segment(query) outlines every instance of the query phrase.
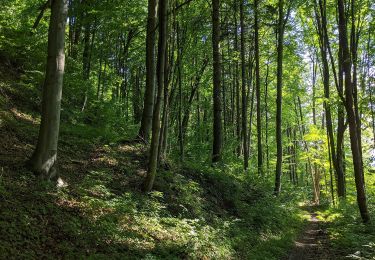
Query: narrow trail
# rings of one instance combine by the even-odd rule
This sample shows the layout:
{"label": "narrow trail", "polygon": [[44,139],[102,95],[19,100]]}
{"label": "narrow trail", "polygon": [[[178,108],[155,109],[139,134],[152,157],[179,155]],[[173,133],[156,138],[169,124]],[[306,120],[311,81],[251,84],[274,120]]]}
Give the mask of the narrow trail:
{"label": "narrow trail", "polygon": [[303,232],[295,242],[295,245],[290,254],[288,260],[326,260],[337,259],[333,253],[330,249],[329,242],[329,237],[327,231],[324,227],[322,221],[318,219],[318,216],[313,207],[309,208],[310,219],[308,224]]}

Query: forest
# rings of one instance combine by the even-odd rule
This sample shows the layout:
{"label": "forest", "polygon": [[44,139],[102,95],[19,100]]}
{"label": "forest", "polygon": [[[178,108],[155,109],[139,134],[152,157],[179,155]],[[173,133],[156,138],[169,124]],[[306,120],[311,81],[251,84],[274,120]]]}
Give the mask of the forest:
{"label": "forest", "polygon": [[0,17],[0,259],[286,259],[375,259],[375,3],[371,0],[33,0],[1,0]]}

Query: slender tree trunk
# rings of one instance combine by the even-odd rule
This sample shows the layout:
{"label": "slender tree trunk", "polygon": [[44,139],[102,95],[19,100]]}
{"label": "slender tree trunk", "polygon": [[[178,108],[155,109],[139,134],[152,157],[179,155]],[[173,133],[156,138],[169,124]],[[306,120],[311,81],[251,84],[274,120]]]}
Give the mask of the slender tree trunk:
{"label": "slender tree trunk", "polygon": [[255,74],[256,88],[257,110],[257,140],[258,162],[258,174],[261,175],[263,174],[263,163],[262,140],[262,127],[261,112],[260,77],[259,51],[259,32],[258,9],[258,0],[254,0],[254,6],[255,22],[254,26],[255,36],[254,40],[255,52]]}
{"label": "slender tree trunk", "polygon": [[265,95],[264,99],[265,105],[265,121],[266,119],[265,128],[266,148],[266,157],[267,173],[268,175],[270,166],[269,163],[269,146],[268,139],[269,141],[268,134],[269,123],[268,116],[268,87],[269,69],[269,61],[268,59],[266,66],[267,67],[266,69],[265,88]]}
{"label": "slender tree trunk", "polygon": [[[184,159],[184,145],[183,134],[182,115],[183,98],[182,95],[182,67],[181,56],[179,59],[179,63],[177,68],[178,80],[178,120],[179,144],[180,160],[183,161]],[[178,50],[180,56],[181,54],[181,49],[179,39],[178,41]]]}
{"label": "slender tree trunk", "polygon": [[40,21],[43,17],[45,11],[49,8],[51,4],[51,0],[47,0],[39,9],[40,9],[40,12],[35,21],[33,25],[32,29],[36,29],[38,26],[40,22]]}
{"label": "slender tree trunk", "polygon": [[221,91],[221,68],[220,45],[220,0],[212,0],[212,35],[213,57],[213,109],[214,113],[213,126],[213,140],[212,161],[213,163],[221,161],[222,145],[222,118]]}
{"label": "slender tree trunk", "polygon": [[293,180],[293,175],[292,162],[291,158],[292,158],[291,139],[291,129],[289,125],[286,130],[286,132],[288,144],[286,148],[287,152],[287,159],[286,157],[288,167],[289,169],[289,179],[292,184]]}
{"label": "slender tree trunk", "polygon": [[331,194],[332,204],[335,205],[335,198],[334,193],[333,178],[332,163],[331,150],[330,152],[331,147],[331,143],[330,145],[331,140],[327,130],[328,148],[329,163],[330,181],[330,190]]}
{"label": "slender tree trunk", "polygon": [[166,161],[165,151],[166,145],[166,141],[168,128],[169,106],[169,73],[170,68],[168,60],[168,51],[169,45],[167,42],[167,45],[165,55],[165,69],[164,74],[165,72],[164,81],[164,89],[163,108],[162,117],[161,128],[159,138],[159,146],[157,158],[157,162],[158,168],[162,162],[162,161]]}
{"label": "slender tree trunk", "polygon": [[277,98],[276,103],[277,107],[276,118],[276,134],[277,156],[276,168],[275,179],[275,188],[274,190],[275,194],[279,194],[281,190],[282,161],[283,154],[282,141],[282,102],[283,72],[283,63],[284,31],[285,27],[284,22],[284,0],[279,0],[278,5],[279,12],[278,25],[278,33],[277,56]]}
{"label": "slender tree trunk", "polygon": [[151,141],[150,152],[147,175],[143,187],[144,191],[148,192],[152,190],[153,184],[155,179],[157,168],[157,159],[159,146],[160,124],[160,112],[161,108],[163,91],[164,87],[165,67],[167,39],[167,14],[168,0],[159,0],[159,34],[158,51],[157,74],[158,89],[157,98],[154,109],[152,121],[152,137]]}
{"label": "slender tree trunk", "polygon": [[87,103],[89,89],[90,83],[89,85],[90,71],[91,67],[90,60],[91,55],[90,54],[90,40],[91,36],[90,27],[91,27],[89,23],[86,23],[84,34],[84,48],[82,57],[83,63],[83,79],[85,82],[85,88],[84,99],[81,111],[84,111],[85,108]]}
{"label": "slender tree trunk", "polygon": [[299,184],[298,169],[298,157],[299,159],[298,153],[298,149],[297,132],[297,126],[294,126],[293,129],[293,153],[294,171],[294,176],[295,184],[297,185]]}
{"label": "slender tree trunk", "polygon": [[[224,141],[226,140],[227,128],[227,113],[226,94],[226,90],[225,71],[225,66],[223,62],[222,64],[222,71],[221,69],[222,75],[221,83],[222,95],[222,106],[223,124],[223,135]],[[224,57],[224,52],[223,48],[221,49],[222,57]]]}
{"label": "slender tree trunk", "polygon": [[147,142],[149,138],[149,134],[153,118],[153,113],[155,94],[155,37],[157,14],[157,0],[149,0],[148,3],[147,33],[146,40],[146,87],[144,97],[144,103],[141,124],[138,135],[138,138]]}
{"label": "slender tree trunk", "polygon": [[246,82],[246,73],[245,46],[245,37],[244,14],[244,2],[245,1],[241,0],[240,9],[240,14],[241,36],[241,40],[240,38],[241,46],[241,76],[242,98],[242,134],[243,140],[244,162],[244,169],[247,170],[248,168],[249,155],[249,151],[247,141],[248,141],[247,134],[247,105]]}
{"label": "slender tree trunk", "polygon": [[186,105],[184,114],[182,122],[182,132],[183,138],[185,141],[185,136],[186,134],[190,116],[190,113],[193,101],[196,94],[200,85],[201,78],[206,68],[208,63],[208,59],[206,57],[205,60],[203,62],[202,66],[198,72],[197,73],[195,77],[194,83],[189,97],[188,102]]}
{"label": "slender tree trunk", "polygon": [[[337,186],[337,194],[339,199],[344,199],[346,195],[345,188],[345,184],[344,153],[344,135],[346,127],[345,124],[345,118],[344,103],[340,103],[338,107],[337,114],[338,119],[337,132],[337,142],[336,147],[337,155],[337,166],[342,170],[336,172]],[[338,95],[343,96],[344,89],[343,77],[344,75],[342,66],[343,62],[342,47],[343,46],[339,45],[338,66],[339,73],[338,78]]]}
{"label": "slender tree trunk", "polygon": [[[108,60],[105,57],[103,72],[102,70],[101,81],[102,81],[101,84],[101,90],[100,99],[102,100],[104,99],[104,95],[106,88],[105,90],[106,83],[105,85],[106,81],[107,78],[105,77],[107,76],[106,74],[107,64]],[[127,83],[126,75],[125,73],[125,87]],[[126,90],[126,87],[125,88]]]}
{"label": "slender tree trunk", "polygon": [[97,81],[98,81],[97,84],[97,89],[96,96],[97,100],[99,100],[101,87],[102,73],[102,66],[103,56],[103,52],[102,48],[100,52],[99,65],[99,69]]}
{"label": "slender tree trunk", "polygon": [[[239,156],[241,153],[241,123],[240,125],[241,119],[240,96],[240,92],[239,77],[239,63],[237,59],[236,58],[235,65],[235,93],[236,113],[236,133],[238,145],[237,148],[237,155]],[[238,10],[237,6],[238,0],[234,0],[235,2],[235,12],[234,16],[236,29],[234,33],[234,37],[235,41],[234,40],[235,49],[238,54],[239,51],[238,38],[238,34],[237,30],[238,26],[237,15]]]}
{"label": "slender tree trunk", "polygon": [[315,54],[314,57],[312,59],[312,68],[313,72],[312,79],[312,92],[313,96],[312,101],[313,105],[312,103],[313,122],[314,125],[318,124],[316,122],[316,87],[317,68],[317,63],[315,61]]}
{"label": "slender tree trunk", "polygon": [[[73,33],[74,27],[73,9],[73,0],[68,0],[68,16],[69,14],[68,21],[69,21],[68,26],[69,27],[68,30],[68,56],[71,56],[72,54]],[[50,2],[49,0],[47,1]]]}
{"label": "slender tree trunk", "polygon": [[[251,149],[251,142],[252,130],[254,114],[253,112],[254,110],[255,88],[253,81],[254,77],[253,76],[253,66],[251,60],[249,60],[249,81],[247,99],[247,103],[246,105],[248,106],[250,101],[250,114],[249,127],[248,142],[248,146],[247,148],[249,152],[249,156],[250,155],[252,154]],[[251,92],[251,97],[250,95]],[[252,86],[252,90],[251,88]]]}
{"label": "slender tree trunk", "polygon": [[337,176],[338,184],[339,196],[341,197],[343,193],[342,189],[343,185],[342,180],[342,176],[344,175],[343,170],[341,166],[338,162],[335,145],[334,138],[332,123],[331,107],[330,102],[330,80],[329,65],[327,55],[328,55],[329,45],[327,31],[326,8],[325,1],[319,0],[319,10],[320,10],[319,14],[315,2],[315,12],[317,24],[318,33],[320,41],[320,48],[321,58],[323,66],[323,81],[325,100],[324,104],[326,119],[326,123],[327,133],[329,137],[330,141],[329,141],[331,157],[333,165],[335,172],[335,176]]}
{"label": "slender tree trunk", "polygon": [[[351,15],[351,28],[350,33],[351,31],[350,42],[350,47],[352,63],[352,90],[353,96],[354,110],[356,118],[356,124],[358,136],[358,141],[359,151],[361,155],[361,161],[362,159],[362,153],[361,120],[361,116],[359,107],[358,96],[358,60],[357,56],[358,56],[357,52],[358,44],[358,38],[356,26],[356,0],[351,0],[351,9],[350,7]],[[363,161],[362,164],[363,166]]]}
{"label": "slender tree trunk", "polygon": [[[164,105],[162,121],[162,125],[161,134],[159,142],[158,162],[159,166],[161,162],[164,161],[166,162],[167,156],[168,132],[169,126],[170,108],[172,104],[173,98],[173,89],[170,92],[170,86],[173,81],[174,72],[175,68],[174,58],[175,46],[175,36],[178,29],[177,26],[175,13],[174,12],[170,24],[173,29],[172,33],[167,33],[170,35],[168,41],[166,53],[165,72],[164,100]],[[173,3],[171,3],[170,7],[173,8]],[[174,2],[177,6],[178,1]],[[173,85],[172,83],[172,89]]]}
{"label": "slender tree trunk", "polygon": [[374,106],[375,106],[373,98],[374,92],[373,94],[374,89],[375,88],[371,87],[371,81],[369,76],[370,74],[370,52],[371,32],[371,28],[369,28],[368,31],[367,50],[366,68],[367,82],[367,86],[369,94],[369,99],[370,105],[369,103],[370,108],[370,112],[372,120],[373,141],[373,147],[375,150],[375,117]]}
{"label": "slender tree trunk", "polygon": [[[345,128],[345,118],[343,104],[341,103],[338,105],[337,118],[338,123],[337,130],[336,157],[334,161],[335,174],[337,185],[337,193],[339,198],[345,198],[345,177],[343,144]],[[329,40],[327,27],[326,8],[326,1],[324,0],[323,2],[320,0],[319,2],[320,12],[324,15],[322,21],[322,25],[323,33],[327,47],[328,53],[330,58],[332,70],[334,77],[335,83],[339,96],[343,102],[343,88],[342,57],[342,50],[339,44],[339,57],[338,62],[339,72],[339,76],[337,76],[334,60],[331,49]]]}
{"label": "slender tree trunk", "polygon": [[133,103],[133,111],[134,123],[137,124],[140,122],[142,114],[140,104],[141,106],[140,100],[141,102],[141,90],[140,81],[141,73],[139,68],[138,68],[135,73],[135,82],[133,91],[132,95]]}
{"label": "slender tree trunk", "polygon": [[[309,148],[308,143],[304,140],[303,139],[306,131],[305,130],[305,124],[303,116],[302,109],[301,100],[299,96],[298,97],[298,101],[300,120],[301,124],[300,131],[300,136],[301,140],[303,140],[304,147],[304,151],[308,153],[309,153]],[[306,165],[305,164],[306,173],[309,173],[312,177],[312,165],[310,157],[308,157]],[[306,186],[308,186],[308,178],[306,178]],[[303,183],[303,180],[302,181]]]}
{"label": "slender tree trunk", "polygon": [[343,63],[343,71],[345,75],[344,86],[345,84],[345,108],[346,108],[349,126],[349,131],[351,146],[353,161],[355,180],[357,195],[357,201],[363,222],[369,222],[370,218],[368,211],[366,199],[363,168],[362,158],[361,154],[359,141],[361,137],[356,124],[358,124],[355,109],[356,105],[353,96],[353,88],[351,76],[351,60],[348,45],[348,40],[346,24],[345,9],[343,0],[338,0],[339,26],[339,43],[342,47]]}
{"label": "slender tree trunk", "polygon": [[67,0],[53,0],[51,4],[51,14],[48,37],[48,49],[46,75],[43,90],[42,109],[41,122],[38,140],[35,150],[30,160],[30,165],[33,171],[41,176],[42,179],[49,180],[56,177],[56,171],[57,151],[59,131],[62,91],[65,60],[65,53],[64,49],[65,41],[65,30],[68,8]]}

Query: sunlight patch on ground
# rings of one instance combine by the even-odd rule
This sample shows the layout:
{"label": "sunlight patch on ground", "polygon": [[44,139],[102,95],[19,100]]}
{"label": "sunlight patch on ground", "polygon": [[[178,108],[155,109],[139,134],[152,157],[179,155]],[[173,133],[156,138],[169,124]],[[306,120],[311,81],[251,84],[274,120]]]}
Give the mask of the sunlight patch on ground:
{"label": "sunlight patch on ground", "polygon": [[64,181],[60,176],[57,181],[56,187],[57,186],[59,188],[63,188],[68,186],[68,183]]}
{"label": "sunlight patch on ground", "polygon": [[118,164],[119,164],[117,159],[106,156],[101,156],[103,157],[96,158],[95,157],[94,162],[97,162],[104,163],[110,166],[118,166]]}
{"label": "sunlight patch on ground", "polygon": [[10,109],[10,110],[14,116],[18,119],[19,119],[29,122],[33,124],[39,124],[40,122],[40,120],[37,120],[30,115],[23,113],[19,111],[15,108],[14,108]]}
{"label": "sunlight patch on ground", "polygon": [[74,199],[60,198],[56,201],[56,204],[63,207],[74,208],[81,208],[83,206],[82,203],[83,202],[80,202]]}
{"label": "sunlight patch on ground", "polygon": [[276,235],[268,233],[261,233],[260,236],[261,241],[277,240],[280,240],[280,236],[278,235]]}

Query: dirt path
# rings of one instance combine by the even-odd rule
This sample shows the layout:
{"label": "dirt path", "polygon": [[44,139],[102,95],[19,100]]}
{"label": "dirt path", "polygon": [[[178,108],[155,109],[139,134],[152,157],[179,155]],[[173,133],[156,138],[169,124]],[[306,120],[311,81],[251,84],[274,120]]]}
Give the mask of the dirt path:
{"label": "dirt path", "polygon": [[317,217],[317,215],[313,208],[309,210],[310,218],[309,222],[303,233],[300,236],[295,242],[295,246],[289,256],[289,260],[324,260],[337,259],[332,253],[329,246],[329,238],[327,232],[324,228],[323,224]]}

